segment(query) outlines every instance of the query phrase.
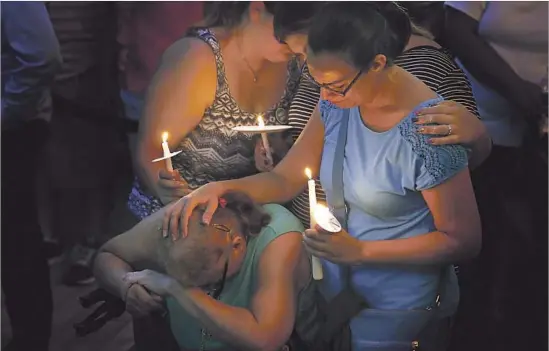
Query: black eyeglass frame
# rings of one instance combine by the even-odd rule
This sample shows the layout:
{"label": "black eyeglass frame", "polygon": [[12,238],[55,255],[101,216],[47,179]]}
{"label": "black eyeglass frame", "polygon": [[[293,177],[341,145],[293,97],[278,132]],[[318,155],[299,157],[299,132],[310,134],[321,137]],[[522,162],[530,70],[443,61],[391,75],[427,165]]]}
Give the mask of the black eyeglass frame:
{"label": "black eyeglass frame", "polygon": [[319,88],[321,89],[325,89],[342,97],[345,97],[346,95],[362,75],[364,71],[362,68],[358,72],[346,87],[341,91],[333,88],[329,86],[331,83],[326,84],[322,84],[316,81],[310,74],[307,67],[307,62],[305,61],[301,69],[301,76],[308,80]]}

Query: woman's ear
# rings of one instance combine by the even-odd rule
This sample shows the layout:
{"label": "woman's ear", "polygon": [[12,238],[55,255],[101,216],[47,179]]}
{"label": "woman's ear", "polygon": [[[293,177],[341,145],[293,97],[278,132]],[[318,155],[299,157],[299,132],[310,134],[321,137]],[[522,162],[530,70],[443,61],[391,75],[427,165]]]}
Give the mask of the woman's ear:
{"label": "woman's ear", "polygon": [[377,72],[379,72],[383,70],[387,65],[387,59],[385,55],[379,54],[377,55],[376,55],[373,61],[372,68],[371,66],[370,71]]}
{"label": "woman's ear", "polygon": [[245,251],[246,247],[246,241],[242,235],[238,234],[236,234],[231,238],[231,242],[233,251],[239,252],[241,251]]}
{"label": "woman's ear", "polygon": [[248,18],[251,24],[252,23],[257,23],[261,21],[263,12],[265,11],[265,6],[263,2],[264,1],[251,1],[248,10]]}

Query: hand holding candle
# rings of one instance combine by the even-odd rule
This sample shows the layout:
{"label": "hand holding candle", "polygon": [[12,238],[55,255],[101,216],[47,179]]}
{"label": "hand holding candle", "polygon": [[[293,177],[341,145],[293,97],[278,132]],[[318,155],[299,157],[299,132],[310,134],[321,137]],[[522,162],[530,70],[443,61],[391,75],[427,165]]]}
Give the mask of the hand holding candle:
{"label": "hand holding candle", "polygon": [[168,134],[169,133],[165,132],[162,135],[162,141],[163,157],[155,159],[151,162],[158,162],[164,160],[166,161],[166,166],[167,170],[171,173],[173,172],[173,167],[172,163],[171,158],[180,153],[182,151],[177,151],[172,153],[169,148],[168,141],[167,143],[168,138]]}
{"label": "hand holding candle", "polygon": [[[267,133],[261,133],[262,140],[264,149],[265,149],[267,160],[268,158],[269,164],[273,164],[272,154],[271,151],[267,135]],[[261,114],[259,114],[257,118],[258,120],[258,125],[260,128],[264,128],[265,124],[263,118]]]}
{"label": "hand holding candle", "polygon": [[[310,207],[310,227],[314,228],[316,224],[315,217],[315,210],[317,207],[316,192],[315,185],[315,181],[312,177],[312,173],[310,169],[306,167],[305,173],[308,178],[308,191]],[[312,267],[313,279],[318,280],[323,280],[323,274],[322,265],[320,261],[317,257],[313,256],[311,261]]]}

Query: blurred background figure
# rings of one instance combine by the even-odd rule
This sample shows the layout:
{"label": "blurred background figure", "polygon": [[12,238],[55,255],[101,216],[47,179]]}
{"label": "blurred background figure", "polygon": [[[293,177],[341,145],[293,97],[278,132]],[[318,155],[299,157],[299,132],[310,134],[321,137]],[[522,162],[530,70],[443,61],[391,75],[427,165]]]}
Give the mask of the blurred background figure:
{"label": "blurred background figure", "polygon": [[[530,278],[533,273],[547,280],[547,164],[543,163],[538,151],[529,145],[538,145],[541,117],[547,110],[543,89],[547,76],[548,44],[548,2],[490,2],[446,2],[445,44],[452,50],[471,82],[480,116],[492,138],[494,145],[490,156],[476,173],[474,181],[480,211],[483,218],[483,251],[480,257],[480,265],[475,270],[479,275],[476,280],[479,289],[475,294],[477,300],[476,321],[482,325],[482,334],[502,342],[490,348],[539,349],[541,340],[534,337],[546,334],[547,292],[545,288],[547,284]],[[533,315],[532,310],[511,302],[527,298],[530,305],[539,306],[540,316]],[[498,327],[488,330],[484,328],[487,322]],[[488,316],[483,316],[481,311],[489,305]],[[512,333],[513,338],[501,338],[502,334]],[[462,349],[469,349],[467,345],[462,345]]]}
{"label": "blurred background figure", "polygon": [[111,207],[114,179],[121,166],[119,148],[124,147],[116,126],[119,107],[116,60],[117,56],[116,36],[116,8],[113,2],[70,2],[49,2],[48,7],[53,26],[60,43],[63,60],[62,70],[56,77],[52,92],[53,100],[52,137],[49,146],[49,167],[46,179],[49,188],[45,192],[50,204],[48,216],[51,220],[51,233],[58,238],[64,252],[63,261],[65,270],[62,279],[65,285],[87,284],[94,280],[89,267],[95,251],[107,238],[97,237],[98,233],[106,233],[106,224]]}
{"label": "blurred background figure", "polygon": [[178,39],[182,37],[190,26],[203,19],[203,2],[197,1],[169,2],[155,1],[153,2],[117,2],[118,10],[118,33],[117,40],[121,47],[118,62],[120,77],[120,95],[124,109],[124,116],[130,151],[133,160],[135,152],[136,135],[139,121],[143,110],[146,91],[153,76],[160,62],[160,58],[165,50]]}
{"label": "blurred background figure", "polygon": [[2,129],[1,141],[2,146],[1,189],[2,222],[1,226],[2,240],[2,287],[5,298],[5,304],[12,328],[12,340],[5,350],[26,351],[47,351],[51,333],[52,311],[52,295],[49,270],[42,246],[42,234],[38,219],[35,189],[36,165],[48,137],[51,110],[50,87],[61,62],[59,47],[45,5],[41,2],[1,2],[1,29],[2,53],[1,57],[2,105],[1,115]]}

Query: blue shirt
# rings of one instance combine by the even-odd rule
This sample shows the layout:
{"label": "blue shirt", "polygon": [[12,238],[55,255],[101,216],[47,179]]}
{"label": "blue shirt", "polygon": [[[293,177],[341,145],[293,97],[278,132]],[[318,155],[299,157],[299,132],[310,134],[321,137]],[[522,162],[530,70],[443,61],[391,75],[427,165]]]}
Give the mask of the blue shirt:
{"label": "blue shirt", "polygon": [[[363,123],[358,107],[350,110],[343,174],[345,199],[349,208],[348,231],[352,236],[365,241],[388,240],[412,237],[436,231],[432,215],[420,191],[440,185],[467,167],[467,154],[464,148],[456,145],[434,146],[427,142],[428,138],[418,133],[417,128],[411,119],[415,110],[438,103],[443,99],[425,101],[390,130],[383,132],[374,132]],[[363,296],[373,309],[421,309],[431,306],[435,300],[442,267],[438,266],[420,265],[411,266],[397,265],[366,264],[352,269],[352,287]],[[343,110],[328,102],[321,101],[321,114],[325,129],[324,146],[320,174],[321,183],[329,200],[332,193],[332,174],[334,153]],[[329,300],[342,289],[343,284],[338,266],[328,262],[323,262],[324,268],[323,292]],[[452,297],[447,297],[443,303],[455,310],[458,301],[457,280],[452,270],[449,285]]]}
{"label": "blue shirt", "polygon": [[54,79],[55,74],[60,67],[61,61],[59,45],[45,6],[43,2],[26,2],[21,1],[11,2],[2,1],[1,6],[1,43],[2,47],[1,60],[1,88],[2,106],[1,115],[3,128],[39,117],[49,118],[47,109],[49,95],[48,90]]}

